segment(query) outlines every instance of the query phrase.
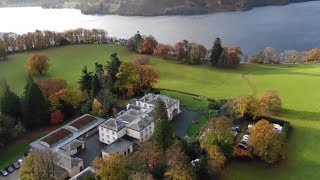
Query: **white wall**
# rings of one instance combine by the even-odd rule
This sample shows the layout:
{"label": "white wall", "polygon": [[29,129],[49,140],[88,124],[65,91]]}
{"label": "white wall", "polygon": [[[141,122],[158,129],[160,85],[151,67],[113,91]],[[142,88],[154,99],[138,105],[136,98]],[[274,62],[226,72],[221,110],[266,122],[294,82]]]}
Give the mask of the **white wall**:
{"label": "white wall", "polygon": [[[129,150],[129,154],[131,154],[133,151],[133,147],[131,144],[131,146],[126,149],[126,150],[121,153],[123,153],[128,150]],[[110,155],[110,154],[103,151],[102,152],[102,156],[103,158],[111,156]],[[128,154],[127,153],[127,155],[128,155]]]}
{"label": "white wall", "polygon": [[119,132],[116,132],[108,129],[101,126],[99,126],[99,137],[100,141],[106,144],[110,144],[116,140],[122,137],[126,134],[126,128],[121,129]]}

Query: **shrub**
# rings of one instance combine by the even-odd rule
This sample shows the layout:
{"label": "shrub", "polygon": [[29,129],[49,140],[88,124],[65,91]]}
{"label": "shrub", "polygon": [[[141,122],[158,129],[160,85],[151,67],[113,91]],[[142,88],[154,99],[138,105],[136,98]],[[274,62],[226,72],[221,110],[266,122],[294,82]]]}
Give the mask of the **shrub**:
{"label": "shrub", "polygon": [[51,114],[51,124],[55,125],[60,124],[63,122],[64,118],[64,117],[63,113],[59,110],[54,112]]}

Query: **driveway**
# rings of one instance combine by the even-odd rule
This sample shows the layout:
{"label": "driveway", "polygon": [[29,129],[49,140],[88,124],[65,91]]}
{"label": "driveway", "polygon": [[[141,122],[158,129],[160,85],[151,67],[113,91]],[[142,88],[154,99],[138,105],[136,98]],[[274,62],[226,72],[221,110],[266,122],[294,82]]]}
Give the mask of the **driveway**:
{"label": "driveway", "polygon": [[78,157],[84,160],[84,168],[86,168],[89,166],[91,166],[92,161],[96,159],[97,157],[101,157],[102,155],[102,154],[101,150],[108,145],[99,141],[99,133],[96,133],[86,139],[85,140],[85,149],[74,155],[73,157]]}
{"label": "driveway", "polygon": [[202,114],[202,112],[189,110],[183,107],[182,106],[181,111],[182,111],[178,116],[174,118],[171,122],[174,128],[177,135],[183,137],[187,135],[187,131],[189,126],[195,121],[199,119],[199,118]]}

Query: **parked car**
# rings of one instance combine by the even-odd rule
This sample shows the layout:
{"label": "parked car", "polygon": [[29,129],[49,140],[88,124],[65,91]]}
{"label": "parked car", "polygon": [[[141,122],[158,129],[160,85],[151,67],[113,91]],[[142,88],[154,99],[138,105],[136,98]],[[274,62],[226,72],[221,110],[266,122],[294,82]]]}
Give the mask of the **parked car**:
{"label": "parked car", "polygon": [[7,172],[12,173],[14,172],[14,170],[12,166],[9,166],[6,168]]}
{"label": "parked car", "polygon": [[21,166],[19,161],[18,161],[14,163],[13,162],[12,167],[14,167],[14,169],[19,169],[20,167]]}
{"label": "parked car", "polygon": [[23,161],[24,160],[20,159],[17,161],[21,164],[19,165],[22,165]]}
{"label": "parked car", "polygon": [[1,169],[0,172],[2,176],[8,176],[9,173],[5,170],[3,169]]}

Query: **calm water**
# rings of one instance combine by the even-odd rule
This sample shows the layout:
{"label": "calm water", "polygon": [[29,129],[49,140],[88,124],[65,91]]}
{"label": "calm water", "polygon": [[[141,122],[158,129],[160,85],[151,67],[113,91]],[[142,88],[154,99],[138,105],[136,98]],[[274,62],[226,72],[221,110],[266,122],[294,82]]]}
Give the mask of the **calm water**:
{"label": "calm water", "polygon": [[100,16],[96,15],[82,15],[79,10],[67,9],[42,9],[37,7],[19,8],[0,8],[0,15],[1,21],[0,28],[0,32],[10,32],[23,33],[33,31],[37,29],[61,31],[69,29],[81,27],[86,28],[102,28],[107,30],[110,36],[125,38],[129,37],[139,30],[144,34],[153,34],[161,43],[168,43],[172,44],[183,39],[187,39],[191,41],[198,42],[210,47],[213,40],[217,37],[221,37],[225,44],[232,46],[239,45],[244,49],[245,53],[250,53],[267,46],[271,46],[281,50],[290,49],[306,50],[315,47],[320,47],[320,1],[295,4],[285,6],[256,8],[252,10],[243,12],[231,12],[206,15],[188,16],[172,16],[150,17],[128,17],[113,15]]}

